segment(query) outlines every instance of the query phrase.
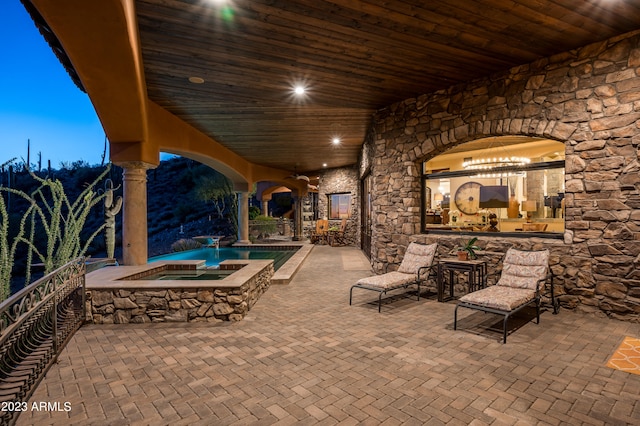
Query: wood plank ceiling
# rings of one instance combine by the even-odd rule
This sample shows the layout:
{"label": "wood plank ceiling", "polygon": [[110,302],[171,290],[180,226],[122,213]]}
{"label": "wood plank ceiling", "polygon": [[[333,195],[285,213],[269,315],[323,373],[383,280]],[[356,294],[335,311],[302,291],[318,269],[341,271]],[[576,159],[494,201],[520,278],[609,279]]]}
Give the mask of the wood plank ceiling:
{"label": "wood plank ceiling", "polygon": [[[640,29],[640,0],[429,0],[365,0],[136,0],[136,6],[149,98],[252,162],[305,173],[319,170],[325,162],[329,168],[355,164],[373,112],[395,102],[473,79],[631,31]],[[305,84],[308,90],[302,99],[292,95],[292,87],[299,83]],[[204,79],[202,85],[189,82],[190,76]],[[343,141],[337,147],[330,143],[335,135]]]}

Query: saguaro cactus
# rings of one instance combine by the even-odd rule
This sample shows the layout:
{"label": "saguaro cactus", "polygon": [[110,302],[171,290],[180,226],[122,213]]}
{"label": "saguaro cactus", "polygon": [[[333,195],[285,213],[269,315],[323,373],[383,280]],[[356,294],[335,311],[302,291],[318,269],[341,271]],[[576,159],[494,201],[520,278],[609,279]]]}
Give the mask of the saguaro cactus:
{"label": "saguaro cactus", "polygon": [[115,253],[115,217],[121,209],[123,200],[121,196],[119,196],[114,199],[114,190],[113,183],[109,178],[105,183],[105,198],[104,205],[105,227],[105,240],[107,257],[113,258]]}

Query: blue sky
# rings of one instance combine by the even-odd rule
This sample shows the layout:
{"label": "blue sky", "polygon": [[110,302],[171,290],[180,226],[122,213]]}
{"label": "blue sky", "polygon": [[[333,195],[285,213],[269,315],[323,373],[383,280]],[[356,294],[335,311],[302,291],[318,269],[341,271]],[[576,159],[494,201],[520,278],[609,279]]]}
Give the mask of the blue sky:
{"label": "blue sky", "polygon": [[53,168],[59,168],[61,162],[85,161],[92,165],[100,164],[104,146],[104,131],[88,96],[76,87],[35,26],[19,0],[11,0],[3,4],[0,16],[0,39],[4,40],[3,64],[0,68],[0,165],[14,157],[27,160],[27,140],[31,141],[31,164],[37,163],[38,152],[42,152],[42,166],[46,167],[49,159]]}

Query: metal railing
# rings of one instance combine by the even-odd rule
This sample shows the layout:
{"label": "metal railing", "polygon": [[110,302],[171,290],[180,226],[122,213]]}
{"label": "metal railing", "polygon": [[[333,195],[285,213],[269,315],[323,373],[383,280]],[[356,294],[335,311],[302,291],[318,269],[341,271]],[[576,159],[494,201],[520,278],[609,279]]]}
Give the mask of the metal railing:
{"label": "metal railing", "polygon": [[77,258],[26,287],[0,304],[0,403],[6,408],[0,412],[0,425],[10,425],[15,423],[19,414],[52,364],[57,360],[58,355],[85,319],[85,258]]}

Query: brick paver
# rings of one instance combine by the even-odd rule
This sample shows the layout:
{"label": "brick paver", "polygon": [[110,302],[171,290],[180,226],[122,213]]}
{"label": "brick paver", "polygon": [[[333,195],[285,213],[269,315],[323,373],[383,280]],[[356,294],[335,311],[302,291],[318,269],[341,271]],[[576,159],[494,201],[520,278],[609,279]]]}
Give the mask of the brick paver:
{"label": "brick paver", "polygon": [[140,425],[325,424],[411,424],[508,425],[535,424],[640,425],[640,376],[606,368],[606,361],[626,335],[640,337],[640,325],[562,310],[558,316],[543,311],[540,324],[525,323],[511,334],[506,345],[501,344],[500,317],[461,309],[458,332],[452,329],[454,303],[436,303],[435,298],[393,297],[382,305],[382,313],[377,313],[377,293],[362,291],[354,293],[354,306],[348,306],[349,286],[371,272],[348,263],[356,256],[362,256],[355,248],[316,246],[290,285],[272,286],[242,322],[218,324],[165,324],[84,326],[73,338],[29,402],[70,402],[71,412],[28,411],[19,418],[18,424]]}

